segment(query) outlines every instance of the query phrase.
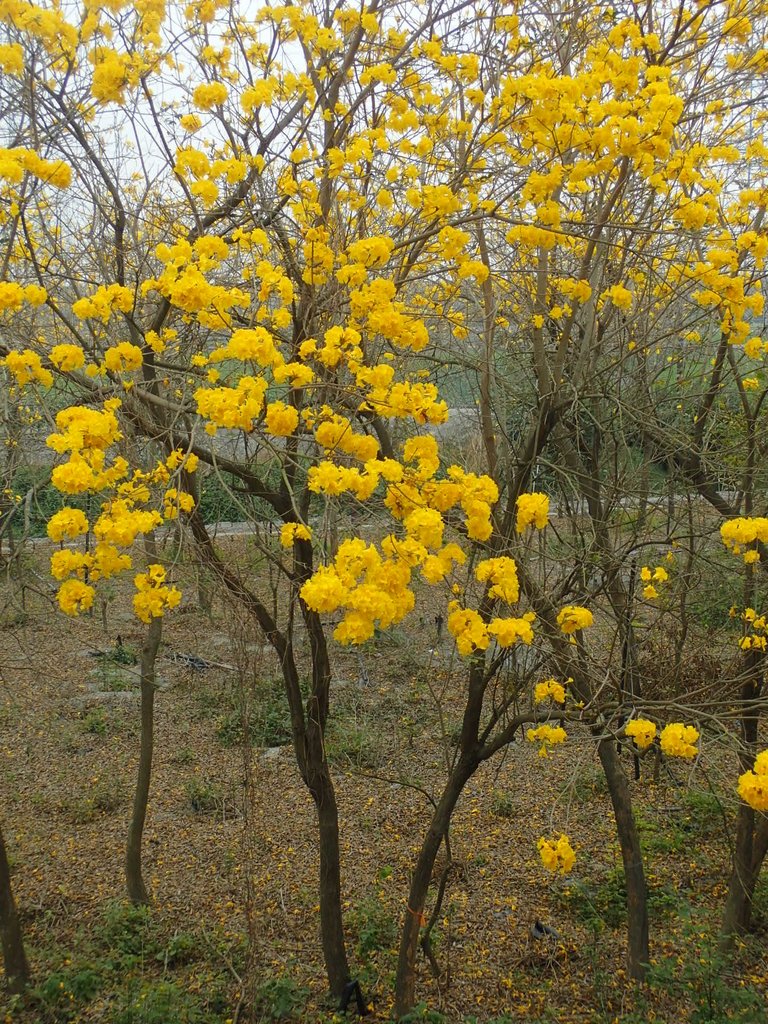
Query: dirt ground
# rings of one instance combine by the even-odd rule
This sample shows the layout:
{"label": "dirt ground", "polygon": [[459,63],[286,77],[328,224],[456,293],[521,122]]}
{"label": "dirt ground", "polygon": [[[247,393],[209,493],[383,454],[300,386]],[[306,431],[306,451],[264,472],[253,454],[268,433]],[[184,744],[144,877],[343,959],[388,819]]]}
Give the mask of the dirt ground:
{"label": "dirt ground", "polygon": [[[150,811],[145,833],[145,874],[154,899],[147,915],[124,905],[123,855],[138,749],[137,669],[130,661],[141,646],[145,627],[129,612],[129,585],[116,586],[105,608],[73,621],[56,611],[42,547],[26,559],[23,574],[5,579],[0,606],[0,814],[37,989],[32,1004],[8,1001],[4,1020],[26,1024],[66,1021],[165,1024],[294,1018],[311,1023],[339,1019],[326,1001],[319,945],[314,812],[288,744],[274,656],[255,630],[217,599],[210,615],[198,611],[194,586],[186,587],[182,610],[165,616],[156,708],[156,745]],[[756,934],[727,971],[716,958],[712,937],[723,904],[736,767],[720,749],[654,784],[646,765],[634,789],[648,859],[655,986],[638,994],[626,984],[620,858],[604,784],[590,739],[572,729],[568,742],[543,759],[532,744],[518,740],[468,784],[450,833],[455,862],[433,943],[443,976],[435,978],[425,957],[419,961],[419,1019],[453,1022],[503,1020],[597,1022],[764,1020],[768,980],[768,893],[761,887],[756,906]],[[361,657],[338,649],[328,747],[334,768],[342,826],[343,881],[351,955],[374,1021],[390,1020],[399,923],[405,911],[409,873],[428,821],[428,794],[439,793],[459,713],[464,678],[448,638],[438,637],[430,614],[367,644]],[[543,870],[535,845],[540,835],[567,832],[578,855],[572,876],[554,879]],[[219,542],[230,561],[248,564],[248,541],[233,537]],[[534,941],[530,928],[537,919],[556,930],[558,938]]]}

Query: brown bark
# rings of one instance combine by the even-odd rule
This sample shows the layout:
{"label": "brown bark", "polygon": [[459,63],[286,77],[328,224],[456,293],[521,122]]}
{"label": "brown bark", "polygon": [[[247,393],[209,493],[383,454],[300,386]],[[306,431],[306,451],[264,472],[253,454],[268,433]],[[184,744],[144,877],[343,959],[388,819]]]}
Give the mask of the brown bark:
{"label": "brown bark", "polygon": [[630,787],[613,742],[604,738],[598,744],[598,753],[604,771],[613,808],[622,856],[627,896],[628,970],[630,978],[641,982],[645,980],[649,958],[649,940],[647,892],[640,841],[633,813]]}
{"label": "brown bark", "polygon": [[23,993],[29,981],[30,974],[24,946],[19,917],[11,886],[10,869],[2,831],[0,831],[0,944],[2,948],[6,982],[9,992],[16,994]]}
{"label": "brown bark", "polygon": [[125,873],[128,898],[135,904],[145,904],[149,902],[149,895],[142,875],[142,840],[148,804],[153,757],[154,731],[155,664],[162,633],[162,617],[153,617],[150,623],[142,650],[140,667],[141,683],[141,727],[139,765],[126,847],[125,862]]}
{"label": "brown bark", "polygon": [[321,940],[329,988],[334,997],[339,998],[350,977],[343,926],[342,913],[338,810],[332,781],[326,765],[317,775],[311,791],[317,810],[319,834],[319,893]]}
{"label": "brown bark", "polygon": [[415,1004],[416,958],[424,908],[436,857],[449,827],[453,811],[466,783],[478,766],[478,760],[459,761],[449,777],[422,844],[411,881],[407,906],[404,914],[396,977],[395,1014],[398,1019],[409,1012]]}

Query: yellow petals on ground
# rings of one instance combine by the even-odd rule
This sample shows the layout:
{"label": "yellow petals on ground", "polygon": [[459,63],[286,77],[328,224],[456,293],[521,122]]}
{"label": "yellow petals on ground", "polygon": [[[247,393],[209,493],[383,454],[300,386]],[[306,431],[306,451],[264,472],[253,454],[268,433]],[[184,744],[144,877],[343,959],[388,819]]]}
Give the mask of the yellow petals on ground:
{"label": "yellow petals on ground", "polygon": [[695,745],[700,735],[699,731],[694,727],[679,723],[671,723],[662,730],[660,737],[660,744],[662,752],[666,755],[688,759],[692,759],[697,756],[698,750]]}

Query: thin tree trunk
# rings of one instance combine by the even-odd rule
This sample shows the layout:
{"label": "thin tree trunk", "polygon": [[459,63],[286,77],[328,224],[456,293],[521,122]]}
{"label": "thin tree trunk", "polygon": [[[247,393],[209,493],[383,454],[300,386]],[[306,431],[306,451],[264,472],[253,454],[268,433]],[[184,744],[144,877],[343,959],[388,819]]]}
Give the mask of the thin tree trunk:
{"label": "thin tree trunk", "polygon": [[449,777],[440,800],[433,814],[429,828],[423,840],[411,881],[408,902],[403,920],[396,977],[395,1014],[398,1019],[412,1010],[415,1003],[416,959],[424,908],[436,857],[449,827],[453,811],[466,783],[479,765],[475,762],[459,762]]}
{"label": "thin tree trunk", "polygon": [[598,753],[605,775],[613,808],[622,855],[627,896],[628,969],[630,978],[641,982],[645,980],[649,958],[649,941],[647,892],[640,841],[633,813],[630,787],[613,742],[606,739],[598,742]]}
{"label": "thin tree trunk", "polygon": [[321,941],[330,991],[336,998],[340,997],[350,977],[343,927],[342,912],[338,809],[333,785],[329,772],[320,770],[312,787],[312,794],[317,808],[319,835],[319,892]]}
{"label": "thin tree trunk", "polygon": [[135,904],[145,904],[149,902],[149,895],[142,875],[142,841],[148,803],[152,768],[154,737],[155,664],[162,633],[162,617],[152,617],[142,650],[140,667],[141,683],[141,727],[139,765],[126,847],[125,870],[128,898]]}
{"label": "thin tree trunk", "polygon": [[[731,873],[721,927],[719,946],[721,954],[727,955],[732,951],[735,937],[748,932],[751,921],[752,899],[759,869],[755,870],[755,812],[749,805],[742,801],[739,806],[736,822],[736,834]],[[751,675],[742,688],[742,717],[741,721],[742,741],[739,757],[741,770],[746,771],[750,769],[754,760],[758,734],[758,714],[754,703],[760,694],[760,682],[754,680],[760,668],[760,658],[749,651],[746,669]]]}
{"label": "thin tree trunk", "polygon": [[2,831],[0,831],[0,942],[2,948],[7,989],[12,993],[18,994],[24,991],[29,981],[30,974],[25,952],[18,913],[11,886],[10,869]]}

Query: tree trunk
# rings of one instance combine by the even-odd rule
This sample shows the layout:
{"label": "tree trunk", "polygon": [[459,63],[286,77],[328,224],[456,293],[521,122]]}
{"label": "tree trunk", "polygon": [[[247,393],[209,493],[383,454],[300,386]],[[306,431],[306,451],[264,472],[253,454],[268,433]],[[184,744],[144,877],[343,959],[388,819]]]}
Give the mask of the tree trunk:
{"label": "tree trunk", "polygon": [[757,876],[754,870],[753,856],[755,811],[745,803],[741,803],[737,814],[736,835],[732,869],[721,928],[720,951],[725,955],[732,951],[735,936],[745,934],[749,929],[751,918],[752,899]]}
{"label": "tree trunk", "polygon": [[641,982],[645,980],[649,958],[649,941],[647,892],[640,841],[633,814],[630,787],[613,742],[606,739],[598,742],[598,753],[605,775],[613,808],[622,855],[627,897],[628,969],[630,978]]}
{"label": "tree trunk", "polygon": [[152,617],[142,650],[140,667],[141,683],[141,727],[139,765],[126,847],[125,870],[128,897],[133,904],[145,904],[149,902],[149,895],[143,879],[142,868],[142,841],[149,796],[153,755],[154,727],[155,664],[162,633],[162,617]]}
{"label": "tree trunk", "polygon": [[396,978],[395,1013],[397,1019],[410,1012],[415,1004],[416,958],[424,908],[436,857],[448,829],[453,811],[466,783],[478,767],[476,762],[459,762],[449,777],[422,844],[412,877],[408,901],[403,921]]}
{"label": "tree trunk", "polygon": [[321,940],[329,987],[334,997],[339,998],[350,977],[343,927],[342,913],[338,810],[333,784],[326,766],[316,774],[310,789],[317,808],[319,835],[319,893]]}
{"label": "tree trunk", "polygon": [[10,868],[3,836],[0,830],[0,942],[2,946],[6,983],[9,992],[17,994],[24,991],[29,981],[29,969],[26,957],[18,913],[11,886]]}
{"label": "tree trunk", "polygon": [[[755,811],[742,801],[739,806],[736,823],[736,834],[732,868],[720,932],[719,948],[721,955],[727,955],[732,951],[735,937],[748,932],[751,921],[752,899],[761,863],[755,864]],[[741,770],[746,771],[750,769],[754,760],[758,734],[758,714],[755,704],[760,692],[760,681],[754,682],[760,668],[760,658],[749,651],[746,668],[750,673],[750,677],[742,686],[742,716],[741,721],[742,741],[739,757]]]}

